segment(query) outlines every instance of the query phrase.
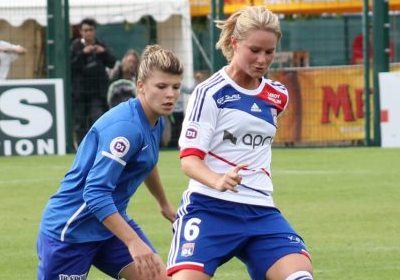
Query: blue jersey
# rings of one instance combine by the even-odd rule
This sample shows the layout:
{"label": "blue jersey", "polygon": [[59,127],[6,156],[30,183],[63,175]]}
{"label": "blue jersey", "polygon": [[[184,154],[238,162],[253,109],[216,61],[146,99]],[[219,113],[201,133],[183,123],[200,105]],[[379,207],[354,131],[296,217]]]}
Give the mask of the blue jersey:
{"label": "blue jersey", "polygon": [[103,219],[118,211],[126,221],[130,220],[126,213],[128,202],[139,186],[144,181],[155,166],[158,160],[159,146],[164,126],[163,118],[159,118],[155,126],[151,126],[138,99],[131,99],[113,108],[97,120],[85,137],[78,150],[72,166],[61,183],[59,190],[50,199],[44,211],[43,217],[40,228],[43,233],[58,240],[75,243],[104,240],[114,235],[102,224]]}

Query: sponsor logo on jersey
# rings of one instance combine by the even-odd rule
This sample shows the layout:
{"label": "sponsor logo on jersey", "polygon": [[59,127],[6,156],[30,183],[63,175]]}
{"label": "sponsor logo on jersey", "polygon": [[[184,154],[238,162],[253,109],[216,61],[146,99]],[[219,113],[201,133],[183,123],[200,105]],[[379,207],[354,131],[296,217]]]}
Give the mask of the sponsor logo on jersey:
{"label": "sponsor logo on jersey", "polygon": [[237,142],[237,138],[233,136],[233,134],[226,130],[224,130],[223,141],[226,140],[230,140],[235,146]]}
{"label": "sponsor logo on jersey", "polygon": [[[273,137],[269,136],[264,136],[259,134],[255,134],[247,133],[241,138],[241,141],[244,145],[249,146],[253,149],[255,149],[261,146],[267,145],[271,145],[272,141],[273,141]],[[234,136],[230,131],[224,130],[223,138],[223,142],[225,140],[229,140],[232,144],[236,145],[237,144],[237,140],[238,138]]]}
{"label": "sponsor logo on jersey", "polygon": [[300,244],[304,245],[304,243],[300,237],[292,235],[290,235],[286,237],[288,238],[290,243],[296,244]]}
{"label": "sponsor logo on jersey", "polygon": [[262,111],[256,103],[253,103],[252,108],[251,106],[251,111],[254,112],[262,112]]}
{"label": "sponsor logo on jersey", "polygon": [[77,275],[70,275],[60,274],[58,280],[86,280],[87,278],[87,274]]}
{"label": "sponsor logo on jersey", "polygon": [[240,94],[233,94],[231,95],[225,95],[217,99],[217,103],[220,105],[224,104],[228,102],[232,102],[240,100],[241,98]]}
{"label": "sponsor logo on jersey", "polygon": [[147,145],[146,145],[143,147],[142,147],[141,151],[143,151],[149,147],[148,143]]}
{"label": "sponsor logo on jersey", "polygon": [[118,157],[122,157],[127,154],[128,150],[129,152],[130,144],[127,138],[120,136],[122,137],[117,137],[112,140],[110,144],[110,150],[112,154]]}
{"label": "sponsor logo on jersey", "polygon": [[287,91],[286,87],[284,85],[277,81],[271,81],[271,82],[270,84],[276,88],[281,89],[279,90]]}
{"label": "sponsor logo on jersey", "polygon": [[280,105],[282,104],[281,94],[272,92],[267,92],[267,99],[275,104]]}
{"label": "sponsor logo on jersey", "polygon": [[186,243],[182,245],[181,256],[184,257],[188,257],[193,255],[195,246],[195,243]]}
{"label": "sponsor logo on jersey", "polygon": [[253,134],[247,133],[242,137],[242,141],[244,145],[247,145],[252,147],[252,149],[256,149],[258,147],[266,145],[270,145],[272,143],[273,139],[271,136],[265,136],[257,134]]}

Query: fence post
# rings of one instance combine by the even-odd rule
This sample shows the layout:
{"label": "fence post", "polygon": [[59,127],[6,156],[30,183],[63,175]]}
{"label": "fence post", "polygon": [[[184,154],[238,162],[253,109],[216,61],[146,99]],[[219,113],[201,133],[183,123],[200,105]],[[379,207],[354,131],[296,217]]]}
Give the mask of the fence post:
{"label": "fence post", "polygon": [[[363,63],[364,67],[364,96],[365,100],[364,107],[365,113],[364,111],[365,127],[365,136],[364,141],[366,146],[371,146],[371,120],[370,99],[370,95],[371,91],[370,86],[370,59],[364,59]],[[371,33],[369,14],[369,0],[363,0],[363,9],[362,20],[363,24],[362,28],[363,34],[363,58],[369,58],[370,56],[370,31]]]}
{"label": "fence post", "polygon": [[389,56],[390,52],[389,41],[389,30],[390,26],[389,19],[389,15],[388,0],[382,0],[380,1],[374,1],[373,8],[373,76],[374,98],[374,145],[379,147],[381,144],[380,115],[380,105],[379,82],[379,72],[389,72]]}
{"label": "fence post", "polygon": [[73,152],[73,147],[71,107],[71,88],[70,69],[69,46],[70,45],[69,38],[69,5],[68,0],[47,0],[47,29],[46,36],[47,42],[46,46],[47,54],[47,78],[59,78],[63,79],[65,108],[66,140],[66,152]]}
{"label": "fence post", "polygon": [[211,29],[211,54],[212,68],[212,72],[215,72],[219,70],[225,64],[225,60],[220,50],[217,50],[215,47],[216,43],[218,40],[220,32],[218,28],[215,25],[214,20],[222,20],[224,16],[224,1],[222,0],[212,0],[211,3],[211,18],[210,22],[211,26],[210,31]]}

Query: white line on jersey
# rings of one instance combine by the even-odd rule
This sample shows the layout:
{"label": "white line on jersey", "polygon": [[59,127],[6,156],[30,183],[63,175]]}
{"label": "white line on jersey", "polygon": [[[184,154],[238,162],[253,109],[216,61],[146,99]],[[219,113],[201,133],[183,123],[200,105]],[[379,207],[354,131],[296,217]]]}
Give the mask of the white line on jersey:
{"label": "white line on jersey", "polygon": [[148,144],[146,145],[143,147],[142,147],[141,151],[146,150],[144,149],[148,148],[149,145]]}

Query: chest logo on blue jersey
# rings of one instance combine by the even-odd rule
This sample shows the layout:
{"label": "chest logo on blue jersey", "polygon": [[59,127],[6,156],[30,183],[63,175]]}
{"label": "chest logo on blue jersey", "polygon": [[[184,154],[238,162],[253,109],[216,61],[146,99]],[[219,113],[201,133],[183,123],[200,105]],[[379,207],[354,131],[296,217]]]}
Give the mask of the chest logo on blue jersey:
{"label": "chest logo on blue jersey", "polygon": [[112,154],[118,157],[122,157],[127,154],[128,150],[129,152],[130,144],[127,138],[123,137],[117,137],[113,139],[110,144],[110,150]]}
{"label": "chest logo on blue jersey", "polygon": [[262,112],[262,111],[258,105],[256,104],[258,103],[253,103],[252,108],[251,106],[251,111],[254,112],[259,112],[257,113],[261,112]]}

